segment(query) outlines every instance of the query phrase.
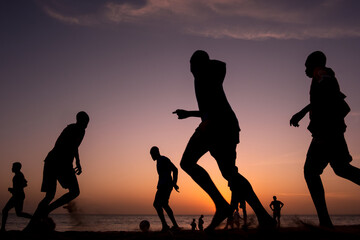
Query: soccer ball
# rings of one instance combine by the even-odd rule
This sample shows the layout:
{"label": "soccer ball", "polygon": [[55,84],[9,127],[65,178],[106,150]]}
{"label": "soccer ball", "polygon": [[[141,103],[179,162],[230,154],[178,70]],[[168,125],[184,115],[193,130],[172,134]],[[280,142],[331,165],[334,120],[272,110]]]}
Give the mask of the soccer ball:
{"label": "soccer ball", "polygon": [[150,226],[150,222],[146,220],[142,220],[139,225],[140,229],[144,232],[147,232],[149,230]]}

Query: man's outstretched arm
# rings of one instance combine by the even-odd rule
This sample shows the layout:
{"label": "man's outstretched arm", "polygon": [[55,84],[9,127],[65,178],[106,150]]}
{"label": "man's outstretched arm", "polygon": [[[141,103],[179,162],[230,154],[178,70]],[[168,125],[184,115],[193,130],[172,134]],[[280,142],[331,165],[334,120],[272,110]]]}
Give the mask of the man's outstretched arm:
{"label": "man's outstretched arm", "polygon": [[177,114],[178,115],[178,119],[184,119],[190,117],[201,117],[201,112],[199,111],[190,111],[179,109],[177,109],[177,110],[173,112],[173,114]]}
{"label": "man's outstretched arm", "polygon": [[299,127],[299,123],[302,118],[310,111],[311,107],[311,106],[309,103],[307,106],[302,109],[302,110],[295,114],[294,114],[290,120],[290,126]]}

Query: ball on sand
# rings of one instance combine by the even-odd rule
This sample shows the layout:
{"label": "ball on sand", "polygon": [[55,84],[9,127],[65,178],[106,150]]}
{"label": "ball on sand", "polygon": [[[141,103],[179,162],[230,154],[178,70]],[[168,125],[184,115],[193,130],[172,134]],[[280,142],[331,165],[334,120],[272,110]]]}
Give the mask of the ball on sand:
{"label": "ball on sand", "polygon": [[147,232],[149,230],[150,226],[150,222],[146,220],[142,220],[139,225],[140,229],[144,232]]}

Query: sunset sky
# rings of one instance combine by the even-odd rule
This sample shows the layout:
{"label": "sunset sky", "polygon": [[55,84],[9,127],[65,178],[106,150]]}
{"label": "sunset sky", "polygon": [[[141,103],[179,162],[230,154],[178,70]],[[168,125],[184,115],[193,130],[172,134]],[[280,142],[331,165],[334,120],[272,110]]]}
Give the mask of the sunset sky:
{"label": "sunset sky", "polygon": [[[79,149],[83,173],[78,177],[81,193],[76,201],[84,213],[156,214],[152,206],[157,184],[156,164],[151,158],[149,150],[154,145],[178,167],[180,193],[173,192],[169,201],[175,214],[213,214],[214,208],[211,200],[180,167],[179,163],[188,140],[199,123],[197,118],[179,120],[171,113],[178,108],[196,110],[197,106],[189,60],[194,51],[200,49],[207,51],[211,58],[227,62],[227,71],[224,86],[228,99],[239,120],[241,130],[240,143],[237,148],[237,164],[240,173],[248,179],[267,210],[274,194],[284,203],[283,214],[316,214],[303,175],[303,165],[311,137],[307,130],[308,116],[303,119],[299,128],[289,127],[290,117],[309,102],[310,79],[305,76],[304,62],[309,53],[319,49],[327,55],[328,64],[335,72],[341,87],[352,110],[346,118],[347,129],[346,138],[355,166],[360,167],[360,17],[360,1],[354,0],[186,0],[3,0],[0,4],[0,210],[11,196],[7,190],[12,184],[11,164],[19,160],[23,165],[22,171],[28,181],[24,210],[32,213],[45,194],[40,192],[44,159],[67,124],[75,122],[76,112],[84,110],[90,115],[90,122],[83,142]],[[330,214],[360,214],[360,187],[335,175],[329,165],[322,175]],[[208,153],[198,162],[207,170],[226,199],[230,201],[230,192],[213,158]],[[66,192],[58,186],[58,196]]]}

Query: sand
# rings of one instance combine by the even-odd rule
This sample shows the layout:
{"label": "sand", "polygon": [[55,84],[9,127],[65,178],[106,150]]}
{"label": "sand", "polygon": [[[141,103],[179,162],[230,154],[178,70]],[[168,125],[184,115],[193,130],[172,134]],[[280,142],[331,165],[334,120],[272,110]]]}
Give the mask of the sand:
{"label": "sand", "polygon": [[274,230],[265,230],[251,229],[246,231],[240,230],[218,230],[208,233],[197,231],[184,230],[176,232],[127,232],[123,231],[115,232],[87,232],[73,231],[61,232],[39,233],[27,233],[19,231],[0,232],[0,240],[39,240],[79,240],[83,239],[90,240],[134,240],[141,239],[166,240],[170,239],[187,240],[218,239],[234,239],[238,240],[245,239],[249,239],[254,240],[263,239],[286,240],[284,239],[299,240],[323,240],[334,239],[339,240],[360,239],[360,225],[352,225],[350,226],[337,226],[333,229],[327,229],[311,226],[294,227],[282,228]]}

